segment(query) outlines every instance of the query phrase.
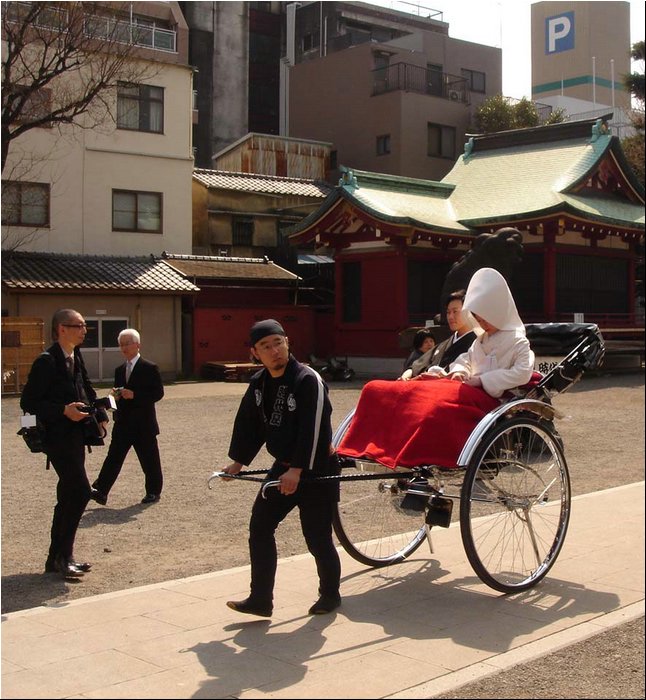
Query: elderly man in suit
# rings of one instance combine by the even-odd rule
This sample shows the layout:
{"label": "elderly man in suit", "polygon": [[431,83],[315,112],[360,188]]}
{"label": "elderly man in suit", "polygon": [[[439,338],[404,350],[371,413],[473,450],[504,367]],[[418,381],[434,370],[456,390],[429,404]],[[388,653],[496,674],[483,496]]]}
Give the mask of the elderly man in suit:
{"label": "elderly man in suit", "polygon": [[124,461],[131,447],[135,450],[145,476],[145,488],[146,494],[141,502],[146,505],[159,501],[162,490],[163,480],[157,437],[159,430],[154,404],[164,396],[164,390],[158,366],[140,356],[140,334],[136,329],[126,328],[118,336],[119,347],[126,361],[115,369],[115,388],[113,392],[117,401],[114,426],[109,450],[98,477],[92,486],[92,498],[101,505],[106,505],[108,495],[120,472]]}

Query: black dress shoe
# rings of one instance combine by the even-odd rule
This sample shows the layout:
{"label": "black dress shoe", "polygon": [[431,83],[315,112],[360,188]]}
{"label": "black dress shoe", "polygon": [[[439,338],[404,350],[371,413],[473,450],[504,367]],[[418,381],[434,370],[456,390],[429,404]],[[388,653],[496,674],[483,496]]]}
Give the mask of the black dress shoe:
{"label": "black dress shoe", "polygon": [[102,505],[106,506],[107,502],[108,496],[102,492],[93,487],[92,486],[91,493],[91,499]]}
{"label": "black dress shoe", "polygon": [[62,574],[64,578],[75,579],[83,577],[84,573],[80,568],[73,564],[71,560],[63,556],[59,556],[54,560],[55,571]]}
{"label": "black dress shoe", "polygon": [[75,567],[81,571],[85,573],[89,572],[93,566],[87,562],[78,563],[71,557],[68,561],[69,564]]}
{"label": "black dress shoe", "polygon": [[327,614],[338,608],[341,604],[341,597],[330,597],[322,596],[309,608],[308,614],[313,615],[318,615]]}
{"label": "black dress shoe", "polygon": [[142,499],[141,503],[144,504],[150,504],[158,502],[160,499],[160,495],[158,494],[146,494],[144,498]]}
{"label": "black dress shoe", "polygon": [[274,608],[270,605],[256,604],[248,598],[242,601],[227,601],[226,604],[231,609],[241,613],[254,615],[262,617],[271,617]]}

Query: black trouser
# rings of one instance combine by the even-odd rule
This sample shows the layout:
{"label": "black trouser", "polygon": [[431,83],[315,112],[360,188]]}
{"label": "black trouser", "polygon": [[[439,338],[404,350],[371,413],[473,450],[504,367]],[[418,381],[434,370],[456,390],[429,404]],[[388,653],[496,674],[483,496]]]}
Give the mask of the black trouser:
{"label": "black trouser", "polygon": [[[259,605],[272,605],[277,563],[277,551],[274,531],[291,510],[298,506],[302,530],[308,549],[315,559],[319,578],[319,595],[333,598],[338,597],[341,571],[339,556],[332,539],[332,519],[338,495],[338,484],[328,485],[308,483],[306,479],[302,479],[295,494],[287,496],[280,494],[276,488],[266,490],[267,499],[263,499],[259,493],[252,508],[249,543],[251,566],[251,599]],[[268,479],[276,479],[273,469]]]}
{"label": "black trouser", "polygon": [[57,493],[57,501],[54,511],[51,529],[51,540],[48,558],[53,561],[59,554],[69,559],[73,556],[74,542],[79,523],[90,498],[90,487],[85,468],[85,449],[83,431],[80,425],[75,425],[73,430],[66,437],[64,442],[58,442],[48,445],[47,455],[58,476]]}
{"label": "black trouser", "polygon": [[113,430],[109,449],[97,479],[94,483],[94,487],[107,496],[119,475],[126,457],[131,447],[134,448],[145,476],[145,490],[146,494],[160,495],[163,487],[163,478],[157,436],[148,432],[138,433],[134,430],[121,428],[117,423]]}

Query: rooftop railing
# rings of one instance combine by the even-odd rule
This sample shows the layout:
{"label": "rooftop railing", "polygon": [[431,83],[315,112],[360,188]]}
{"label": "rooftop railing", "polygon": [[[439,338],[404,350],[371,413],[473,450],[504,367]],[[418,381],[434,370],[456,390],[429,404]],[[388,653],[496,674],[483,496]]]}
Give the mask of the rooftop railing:
{"label": "rooftop railing", "polygon": [[127,21],[96,15],[86,17],[84,30],[86,35],[96,38],[105,39],[168,52],[176,52],[176,31]]}
{"label": "rooftop railing", "polygon": [[373,96],[394,91],[406,91],[437,96],[443,98],[467,104],[470,98],[468,79],[428,69],[416,65],[404,63],[396,63],[383,68],[379,68],[372,71],[373,83]]}
{"label": "rooftop railing", "polygon": [[[145,18],[121,19],[112,16],[88,15],[84,19],[83,31],[85,35],[92,38],[136,45],[160,51],[176,52],[176,31],[155,26],[154,22]],[[64,6],[44,5],[36,7],[31,2],[3,2],[3,9],[9,22],[21,22],[28,18],[37,27],[54,30],[60,32],[66,31],[71,20],[69,12]]]}

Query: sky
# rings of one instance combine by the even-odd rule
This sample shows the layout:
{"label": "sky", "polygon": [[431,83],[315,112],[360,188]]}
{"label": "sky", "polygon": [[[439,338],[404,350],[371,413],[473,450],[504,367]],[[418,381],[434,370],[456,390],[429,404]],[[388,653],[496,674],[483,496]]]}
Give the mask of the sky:
{"label": "sky", "polygon": [[[531,16],[530,12],[531,0],[502,0],[497,2],[493,0],[410,0],[411,4],[386,0],[364,0],[372,4],[417,13],[417,5],[443,12],[443,21],[449,23],[449,37],[502,48],[503,66],[503,95],[514,98],[531,97]],[[645,0],[630,0],[631,44],[644,39]],[[643,70],[643,66],[634,69]]]}

